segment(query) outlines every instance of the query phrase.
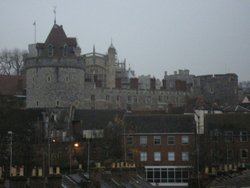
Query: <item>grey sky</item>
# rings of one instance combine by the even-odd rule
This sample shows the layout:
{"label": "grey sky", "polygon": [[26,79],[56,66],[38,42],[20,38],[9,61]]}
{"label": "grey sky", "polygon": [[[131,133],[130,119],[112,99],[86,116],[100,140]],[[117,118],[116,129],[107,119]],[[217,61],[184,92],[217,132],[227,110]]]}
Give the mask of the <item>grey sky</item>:
{"label": "grey sky", "polygon": [[83,53],[91,52],[94,44],[97,52],[105,53],[111,42],[111,37],[118,52],[118,59],[122,60],[126,58],[132,69],[136,70],[136,75],[146,74],[150,74],[162,79],[165,71],[171,74],[176,70],[181,69],[189,69],[191,73],[196,75],[209,74],[216,74],[232,72],[238,74],[240,80],[250,80],[250,0],[122,0],[21,0],[0,0],[0,49],[8,48],[9,49],[16,48],[27,49],[28,44],[34,42],[34,28],[33,23],[36,19],[37,27],[37,42],[44,42],[53,24],[54,17],[53,12],[53,7],[57,6],[57,24],[63,25],[66,33],[69,37],[77,37],[79,45],[82,49]]}

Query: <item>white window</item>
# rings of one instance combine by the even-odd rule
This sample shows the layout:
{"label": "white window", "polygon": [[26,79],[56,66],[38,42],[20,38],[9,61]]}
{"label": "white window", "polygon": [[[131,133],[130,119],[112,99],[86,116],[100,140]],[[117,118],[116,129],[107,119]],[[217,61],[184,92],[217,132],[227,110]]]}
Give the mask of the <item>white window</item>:
{"label": "white window", "polygon": [[181,137],[181,142],[184,146],[184,144],[189,144],[189,136],[185,136],[187,135]]}
{"label": "white window", "polygon": [[147,143],[147,136],[140,136],[140,145],[146,145]]}
{"label": "white window", "polygon": [[175,136],[169,136],[167,137],[168,141],[168,145],[174,145],[175,143]]}
{"label": "white window", "polygon": [[160,145],[161,143],[161,136],[154,136],[154,144],[156,145]]}
{"label": "white window", "polygon": [[140,152],[140,161],[147,161],[147,152]]}
{"label": "white window", "polygon": [[189,161],[189,152],[182,152],[182,161]]}
{"label": "white window", "polygon": [[175,152],[168,152],[168,161],[175,161]]}
{"label": "white window", "polygon": [[248,140],[248,132],[246,131],[240,131],[240,142],[247,142]]}
{"label": "white window", "polygon": [[161,161],[161,152],[154,152],[154,161]]}

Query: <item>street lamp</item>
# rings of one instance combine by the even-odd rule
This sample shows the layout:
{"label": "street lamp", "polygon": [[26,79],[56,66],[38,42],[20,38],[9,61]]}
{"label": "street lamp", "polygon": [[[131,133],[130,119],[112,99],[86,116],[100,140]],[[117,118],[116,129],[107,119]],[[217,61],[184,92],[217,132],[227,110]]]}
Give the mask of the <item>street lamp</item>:
{"label": "street lamp", "polygon": [[12,148],[13,142],[13,132],[12,131],[8,131],[8,133],[10,136],[10,169],[9,173],[10,177],[12,174],[11,170],[12,172],[12,160],[13,150],[12,152],[13,146]]}
{"label": "street lamp", "polygon": [[70,173],[71,175],[72,167],[72,153],[74,149],[78,149],[80,145],[78,144],[80,143],[76,142],[73,144],[73,148],[71,145],[70,150],[70,162],[69,160],[70,164]]}

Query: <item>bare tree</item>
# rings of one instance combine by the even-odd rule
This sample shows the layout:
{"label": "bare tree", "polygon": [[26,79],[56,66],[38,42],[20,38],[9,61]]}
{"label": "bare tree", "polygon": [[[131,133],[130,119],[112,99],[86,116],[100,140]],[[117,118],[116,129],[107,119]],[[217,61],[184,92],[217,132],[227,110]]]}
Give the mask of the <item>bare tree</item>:
{"label": "bare tree", "polygon": [[18,48],[11,50],[5,49],[0,52],[0,74],[9,75],[20,75],[23,67],[23,57],[27,52],[23,50],[17,49]]}

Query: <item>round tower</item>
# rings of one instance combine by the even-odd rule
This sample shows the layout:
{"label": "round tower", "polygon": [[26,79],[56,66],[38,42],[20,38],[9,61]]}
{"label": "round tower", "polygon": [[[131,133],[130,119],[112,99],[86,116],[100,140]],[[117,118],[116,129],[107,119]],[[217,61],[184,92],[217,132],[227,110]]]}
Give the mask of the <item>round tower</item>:
{"label": "round tower", "polygon": [[29,55],[25,58],[24,67],[26,74],[26,108],[44,108],[65,107],[69,107],[73,105],[77,108],[82,108],[84,100],[84,66],[82,58],[80,56],[80,49],[77,44],[76,38],[70,38],[66,36],[62,26],[54,24],[45,42],[29,45]]}

